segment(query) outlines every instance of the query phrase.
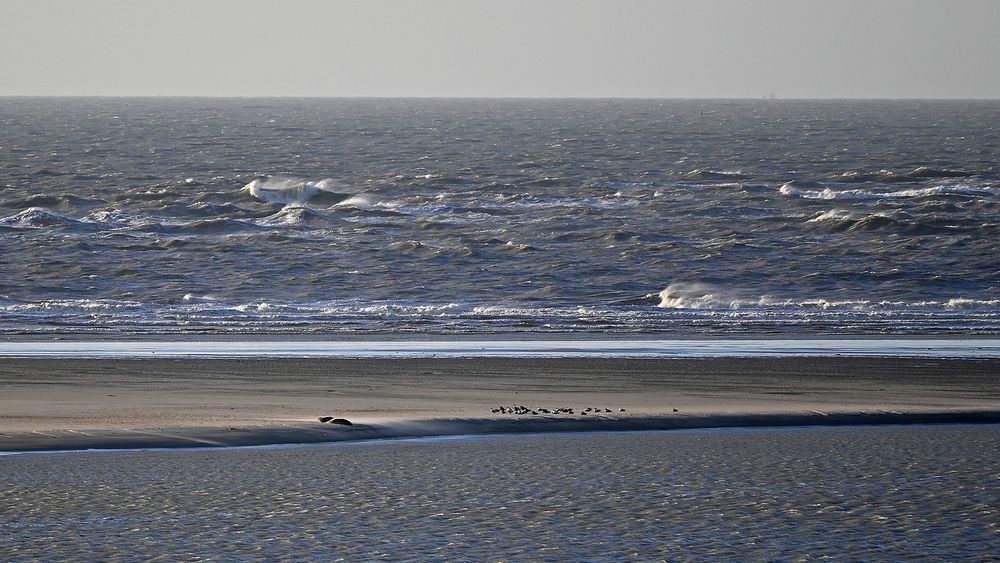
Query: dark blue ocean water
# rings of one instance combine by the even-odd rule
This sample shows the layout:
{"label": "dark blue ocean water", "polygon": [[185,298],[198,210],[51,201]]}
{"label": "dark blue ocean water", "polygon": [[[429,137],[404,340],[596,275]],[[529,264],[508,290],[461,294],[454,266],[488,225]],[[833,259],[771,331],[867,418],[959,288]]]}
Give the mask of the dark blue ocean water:
{"label": "dark blue ocean water", "polygon": [[1000,334],[1000,101],[983,101],[196,99],[0,98],[0,333],[400,333],[405,334],[512,333],[782,334]]}

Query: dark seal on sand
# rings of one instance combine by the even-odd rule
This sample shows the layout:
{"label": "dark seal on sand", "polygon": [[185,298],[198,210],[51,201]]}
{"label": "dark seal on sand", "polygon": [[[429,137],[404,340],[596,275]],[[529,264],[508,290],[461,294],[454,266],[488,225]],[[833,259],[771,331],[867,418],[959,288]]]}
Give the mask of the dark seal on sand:
{"label": "dark seal on sand", "polygon": [[329,421],[330,424],[335,424],[349,426],[353,426],[352,422],[346,419],[342,418],[335,418],[330,420]]}
{"label": "dark seal on sand", "polygon": [[318,417],[318,422],[325,423],[330,421],[334,418],[330,416],[322,416]]}

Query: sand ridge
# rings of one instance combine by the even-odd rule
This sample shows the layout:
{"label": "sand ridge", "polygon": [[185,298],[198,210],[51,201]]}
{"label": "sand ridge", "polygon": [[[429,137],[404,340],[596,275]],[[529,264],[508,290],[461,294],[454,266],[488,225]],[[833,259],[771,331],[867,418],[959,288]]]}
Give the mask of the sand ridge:
{"label": "sand ridge", "polygon": [[[0,450],[59,449],[82,447],[163,447],[303,442],[342,439],[346,430],[318,423],[317,416],[345,417],[357,423],[353,437],[367,427],[373,437],[532,430],[633,429],[687,425],[749,425],[757,417],[775,417],[766,423],[835,424],[835,416],[847,417],[841,423],[883,423],[968,418],[987,422],[1000,408],[1000,360],[890,359],[885,358],[545,359],[487,358],[439,359],[82,360],[5,358],[0,364]],[[525,405],[532,409],[568,406],[577,409],[575,416],[525,416],[492,413],[500,405]],[[601,414],[578,415],[587,407],[600,408]],[[400,430],[407,424],[420,426],[420,432]]]}

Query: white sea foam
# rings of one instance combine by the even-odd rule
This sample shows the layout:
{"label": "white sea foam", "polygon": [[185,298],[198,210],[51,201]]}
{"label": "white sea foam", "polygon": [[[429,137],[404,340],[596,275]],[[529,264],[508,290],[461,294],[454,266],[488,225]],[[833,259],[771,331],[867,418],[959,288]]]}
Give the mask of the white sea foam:
{"label": "white sea foam", "polygon": [[337,204],[338,207],[353,207],[363,209],[368,209],[373,207],[373,205],[371,197],[366,195],[355,195],[342,201]]}
{"label": "white sea foam", "polygon": [[137,226],[146,224],[150,222],[149,218],[145,218],[113,208],[114,209],[101,210],[90,213],[84,216],[81,220],[87,222],[112,227]]}
{"label": "white sea foam", "polygon": [[660,302],[657,306],[661,308],[684,309],[712,308],[723,306],[732,306],[739,301],[736,294],[729,290],[698,282],[678,282],[671,284],[660,292]]}
{"label": "white sea foam", "polygon": [[897,311],[903,309],[924,309],[929,311],[953,309],[993,309],[1000,306],[1000,299],[986,299],[954,298],[939,300],[905,301],[901,300],[830,299],[822,297],[791,298],[769,295],[754,295],[745,290],[731,289],[698,282],[679,282],[671,284],[659,293],[660,300],[658,307],[666,309],[704,309],[789,310],[818,309],[826,311],[839,309],[863,312]]}
{"label": "white sea foam", "polygon": [[315,220],[322,221],[336,221],[333,217],[297,203],[293,203],[285,206],[274,214],[256,220],[257,225],[265,227],[294,227],[303,226]]}
{"label": "white sea foam", "polygon": [[865,215],[863,215],[849,210],[841,209],[832,209],[821,213],[806,221],[808,223],[837,222],[860,219]]}
{"label": "white sea foam", "polygon": [[867,189],[857,189],[835,190],[830,188],[816,189],[807,189],[797,186],[792,183],[786,183],[780,187],[779,191],[783,195],[808,199],[841,200],[855,200],[859,201],[916,198],[956,195],[963,196],[995,196],[1000,194],[1000,189],[989,186],[947,185],[889,191],[875,191]]}
{"label": "white sea foam", "polygon": [[253,197],[264,202],[285,205],[305,202],[323,193],[336,194],[339,185],[335,179],[324,179],[316,181],[312,181],[299,178],[272,176],[270,177],[258,178],[245,185],[243,189],[249,192]]}
{"label": "white sea foam", "polygon": [[198,295],[191,293],[186,293],[182,298],[183,301],[188,302],[214,302],[219,301],[219,298],[211,295]]}
{"label": "white sea foam", "polygon": [[0,334],[49,333],[87,333],[115,331],[176,333],[193,330],[223,333],[293,333],[316,332],[324,334],[356,333],[358,328],[426,333],[482,333],[484,325],[496,333],[581,331],[622,334],[650,331],[689,331],[691,326],[713,333],[755,334],[762,329],[797,327],[807,333],[816,326],[825,327],[846,324],[865,327],[869,330],[894,333],[973,327],[980,331],[1000,330],[1000,300],[956,297],[942,300],[908,301],[840,299],[816,297],[785,298],[710,287],[696,291],[692,285],[674,284],[673,293],[667,293],[667,307],[654,308],[632,305],[582,306],[545,306],[357,300],[303,302],[268,300],[236,302],[214,297],[189,297],[163,303],[143,303],[125,300],[58,300],[35,302],[0,300],[0,313],[6,321],[0,326]]}
{"label": "white sea foam", "polygon": [[354,195],[337,203],[335,207],[352,208],[363,210],[372,210],[381,209],[393,211],[401,211],[399,202],[379,198],[373,194],[363,193]]}
{"label": "white sea foam", "polygon": [[55,299],[35,302],[13,302],[0,304],[0,310],[11,311],[50,310],[61,311],[66,311],[74,309],[138,309],[143,307],[142,303],[136,301],[107,299]]}
{"label": "white sea foam", "polygon": [[261,302],[257,303],[250,303],[238,305],[232,308],[241,312],[265,312],[273,309],[275,305],[265,302]]}
{"label": "white sea foam", "polygon": [[43,208],[37,207],[30,207],[10,216],[0,219],[0,226],[29,229],[48,227],[59,225],[71,225],[79,223],[77,220],[55,213]]}
{"label": "white sea foam", "polygon": [[1000,306],[1000,299],[986,299],[952,298],[943,303],[944,306],[950,308],[963,308],[986,307],[995,307]]}

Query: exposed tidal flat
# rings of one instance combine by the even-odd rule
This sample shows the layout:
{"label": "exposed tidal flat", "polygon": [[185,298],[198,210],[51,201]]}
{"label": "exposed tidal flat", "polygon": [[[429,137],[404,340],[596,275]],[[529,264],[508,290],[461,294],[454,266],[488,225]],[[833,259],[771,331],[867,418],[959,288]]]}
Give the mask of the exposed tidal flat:
{"label": "exposed tidal flat", "polygon": [[[786,356],[690,358],[571,357],[347,358],[3,358],[0,369],[0,454],[0,559],[5,560],[375,560],[664,560],[829,558],[987,560],[999,554],[997,456],[1000,424],[884,425],[898,422],[996,421],[1000,410],[1000,358]],[[540,415],[494,411],[498,405],[526,405]],[[585,430],[658,427],[680,430],[606,433]],[[320,423],[319,414],[354,420],[350,427]],[[541,414],[541,407],[573,406],[574,415]],[[130,447],[120,451],[23,451]],[[366,437],[437,436],[373,441]],[[254,448],[205,447],[284,443]],[[718,428],[762,424],[778,428]],[[344,439],[359,441],[302,445]]]}
{"label": "exposed tidal flat", "polygon": [[[988,422],[1000,415],[1000,359],[845,357],[679,358],[396,358],[86,359],[6,357],[0,365],[0,451],[275,444],[407,436],[566,430],[622,430],[733,426],[918,422]],[[348,418],[355,426],[343,427],[318,422],[318,417]],[[574,414],[551,412],[567,406]]]}
{"label": "exposed tidal flat", "polygon": [[997,472],[1000,425],[944,425],[940,426],[814,428],[617,433],[551,434],[240,449],[36,454],[0,457],[0,556],[7,561],[71,559],[144,560],[157,557],[167,560],[295,559],[300,560],[721,560],[875,559],[988,560],[1000,555]]}

